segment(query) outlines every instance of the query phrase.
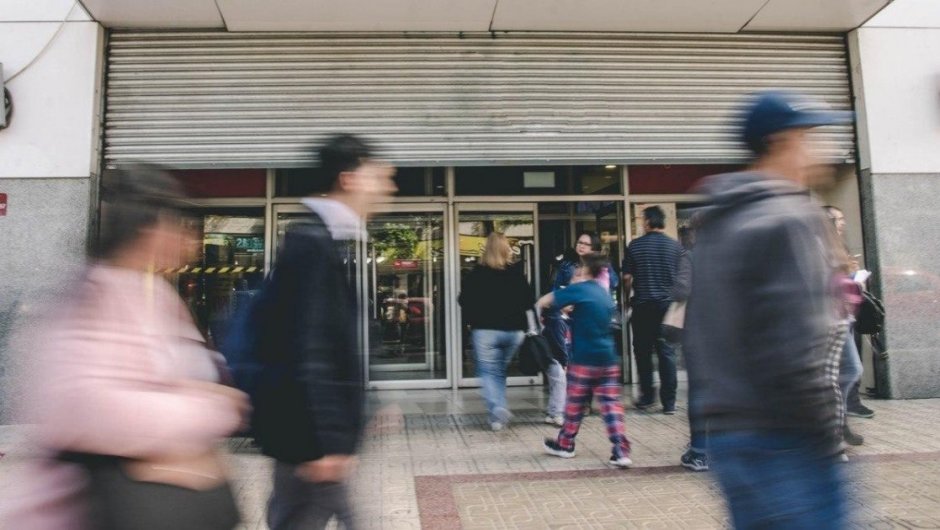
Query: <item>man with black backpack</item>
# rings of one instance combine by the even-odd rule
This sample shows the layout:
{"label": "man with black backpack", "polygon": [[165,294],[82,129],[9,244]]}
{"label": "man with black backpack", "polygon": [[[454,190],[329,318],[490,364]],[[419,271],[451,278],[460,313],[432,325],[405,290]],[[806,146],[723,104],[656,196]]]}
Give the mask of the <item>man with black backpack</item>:
{"label": "man with black backpack", "polygon": [[263,291],[254,324],[260,327],[257,353],[262,369],[252,393],[253,432],[264,453],[276,459],[273,492],[268,506],[267,523],[274,530],[293,528],[324,528],[334,515],[347,529],[356,527],[345,484],[355,465],[355,455],[363,427],[364,392],[357,327],[359,316],[355,284],[355,246],[364,236],[363,220],[374,200],[394,193],[393,168],[374,161],[371,146],[356,136],[346,134],[330,137],[318,152],[320,174],[331,182],[331,190],[326,197],[310,197],[301,202],[311,211],[304,219],[293,222],[287,231],[274,270]]}

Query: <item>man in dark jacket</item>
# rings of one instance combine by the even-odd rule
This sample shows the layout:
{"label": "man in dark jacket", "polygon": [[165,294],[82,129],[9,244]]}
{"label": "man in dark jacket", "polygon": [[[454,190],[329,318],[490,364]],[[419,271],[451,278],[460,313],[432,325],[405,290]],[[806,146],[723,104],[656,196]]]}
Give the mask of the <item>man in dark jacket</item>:
{"label": "man in dark jacket", "polygon": [[844,524],[844,503],[838,465],[838,390],[831,370],[838,357],[829,354],[836,322],[832,277],[820,207],[811,199],[805,185],[812,158],[806,133],[810,128],[850,120],[851,114],[809,109],[805,101],[789,93],[770,92],[760,95],[750,107],[743,127],[744,140],[758,158],[749,171],[711,177],[697,190],[710,198],[697,230],[684,344],[693,396],[690,414],[705,422],[712,467],[728,499],[736,528],[841,528]]}
{"label": "man in dark jacket", "polygon": [[357,327],[359,311],[356,299],[355,246],[364,236],[363,218],[376,198],[394,193],[393,170],[372,160],[372,149],[362,140],[349,134],[331,137],[318,152],[321,174],[332,181],[332,191],[324,198],[309,198],[301,201],[311,212],[306,218],[293,222],[286,232],[274,271],[262,296],[269,297],[264,314],[262,358],[265,366],[258,389],[253,396],[253,430],[264,453],[276,459],[273,491],[268,508],[267,521],[271,529],[324,528],[334,514],[348,528],[354,527],[352,510],[349,503],[345,483],[352,470],[363,423],[363,383]]}

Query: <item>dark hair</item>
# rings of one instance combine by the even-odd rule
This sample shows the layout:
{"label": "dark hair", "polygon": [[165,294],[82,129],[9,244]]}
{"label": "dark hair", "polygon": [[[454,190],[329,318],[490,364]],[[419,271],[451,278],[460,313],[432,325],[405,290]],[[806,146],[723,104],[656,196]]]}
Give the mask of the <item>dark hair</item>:
{"label": "dark hair", "polygon": [[607,266],[609,262],[608,258],[605,254],[598,252],[592,252],[583,256],[582,255],[583,266],[588,274],[593,278],[597,278]]}
{"label": "dark hair", "polygon": [[373,151],[370,145],[363,139],[357,136],[343,133],[329,137],[323,145],[318,149],[317,156],[319,167],[322,172],[323,177],[327,180],[329,189],[335,188],[338,182],[339,175],[344,172],[355,170],[373,155]]}
{"label": "dark hair", "polygon": [[597,252],[601,250],[601,241],[599,237],[596,233],[587,231],[581,231],[578,235],[575,241],[576,243],[581,237],[585,235],[589,236],[591,243],[591,249],[593,252]]}
{"label": "dark hair", "polygon": [[644,219],[652,229],[665,229],[665,214],[659,206],[651,206],[644,209],[643,212]]}
{"label": "dark hair", "polygon": [[143,229],[154,226],[163,218],[171,217],[178,218],[182,213],[182,202],[186,195],[180,183],[170,174],[156,166],[150,165],[138,164],[107,171],[102,175],[101,194],[100,226],[98,240],[92,251],[94,258],[108,258],[135,241],[140,235]]}

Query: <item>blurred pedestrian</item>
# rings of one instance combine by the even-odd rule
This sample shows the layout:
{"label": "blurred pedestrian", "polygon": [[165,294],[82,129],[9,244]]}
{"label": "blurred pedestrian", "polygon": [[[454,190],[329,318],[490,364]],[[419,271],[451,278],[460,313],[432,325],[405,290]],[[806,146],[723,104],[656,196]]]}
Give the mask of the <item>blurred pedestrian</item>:
{"label": "blurred pedestrian", "polygon": [[[838,306],[838,316],[845,324],[846,330],[840,355],[837,381],[841,392],[842,434],[844,442],[853,446],[861,446],[864,442],[864,438],[850,429],[847,419],[847,404],[850,390],[862,378],[863,366],[855,344],[853,329],[855,318],[862,301],[862,287],[853,280],[852,275],[857,268],[844,245],[835,222],[828,227],[827,233],[833,271],[833,281],[841,302]],[[825,207],[824,211],[831,217],[831,207]],[[843,460],[847,460],[847,456],[843,455]]]}
{"label": "blurred pedestrian", "polygon": [[172,177],[151,167],[139,166],[106,173],[102,181],[100,231],[92,264],[32,344],[37,368],[26,378],[32,394],[21,421],[39,424],[36,442],[42,456],[31,463],[20,485],[26,495],[12,501],[16,508],[7,521],[9,528],[41,529],[232,529],[240,518],[217,443],[238,428],[247,420],[247,398],[240,392],[220,384],[214,352],[209,351],[190,314],[172,286],[151,271],[178,267],[188,263],[194,246],[181,221],[182,190]]}
{"label": "blurred pedestrian", "polygon": [[697,190],[709,198],[696,233],[692,287],[686,318],[684,342],[691,384],[695,389],[692,414],[706,421],[710,464],[727,499],[735,527],[745,529],[768,528],[842,528],[846,525],[844,489],[837,456],[840,446],[839,390],[835,380],[844,327],[839,325],[825,239],[826,220],[805,187],[808,171],[814,162],[807,132],[813,127],[849,121],[852,114],[813,109],[813,103],[790,93],[769,92],[759,95],[747,110],[742,129],[743,140],[757,157],[749,171],[709,177]]}
{"label": "blurred pedestrian", "polygon": [[462,308],[464,318],[471,328],[471,339],[475,355],[477,374],[481,381],[480,391],[487,405],[490,426],[493,431],[500,431],[506,426],[511,417],[506,398],[506,380],[508,366],[523,341],[528,324],[526,312],[532,310],[534,305],[534,294],[525,276],[522,262],[512,262],[512,249],[505,235],[498,232],[492,232],[487,237],[480,263],[465,277],[458,300]]}
{"label": "blurred pedestrian", "polygon": [[613,302],[607,290],[595,280],[609,264],[605,255],[598,253],[590,253],[582,257],[584,263],[579,272],[580,281],[545,295],[537,302],[540,308],[573,306],[571,359],[567,371],[565,421],[556,439],[546,438],[543,445],[547,454],[564,458],[575,457],[575,439],[579,431],[585,408],[595,394],[600,402],[601,412],[613,450],[608,464],[616,467],[625,468],[631,466],[630,445],[625,433],[623,409],[620,399],[621,382],[619,365],[610,328],[611,315],[614,310]]}
{"label": "blurred pedestrian", "polygon": [[[840,380],[848,385],[847,390],[843,388],[847,415],[862,418],[870,418],[874,417],[874,411],[862,403],[859,390],[861,378],[864,369],[859,352],[858,342],[855,338],[854,324],[862,299],[861,291],[865,290],[865,281],[855,281],[855,276],[860,270],[858,259],[861,256],[851,256],[845,242],[845,232],[846,222],[844,212],[837,207],[829,205],[825,207],[827,215],[835,228],[837,239],[834,243],[837,249],[842,249],[847,261],[844,268],[846,274],[841,281],[847,292],[848,302],[853,305],[849,308],[852,318],[852,324],[846,340],[844,356],[841,366],[845,366],[845,370],[840,369]],[[857,371],[857,377],[853,376],[853,371]],[[857,363],[852,359],[859,358]],[[855,382],[850,381],[854,377]]]}
{"label": "blurred pedestrian", "polygon": [[364,384],[361,363],[362,350],[357,331],[361,315],[356,297],[356,245],[365,237],[363,219],[376,200],[394,193],[393,169],[375,160],[371,146],[358,136],[343,134],[330,137],[318,151],[319,169],[331,186],[326,197],[312,196],[301,201],[310,213],[289,225],[278,258],[262,296],[267,297],[263,333],[263,371],[253,398],[253,431],[264,453],[275,459],[273,492],[268,505],[267,522],[271,529],[324,528],[334,515],[347,528],[356,528],[354,509],[348,496],[347,484],[356,463],[355,456],[363,429]]}
{"label": "blurred pedestrian", "polygon": [[633,290],[631,326],[633,331],[633,344],[640,384],[641,395],[634,405],[641,410],[651,407],[655,402],[655,389],[653,381],[653,353],[656,353],[661,387],[659,393],[663,414],[674,415],[677,386],[677,372],[675,347],[670,341],[662,340],[661,329],[663,319],[672,301],[672,292],[683,250],[679,243],[665,234],[665,214],[659,206],[650,206],[643,210],[645,234],[629,243],[626,249],[622,270],[625,292]]}
{"label": "blurred pedestrian", "polygon": [[[566,379],[565,372],[571,347],[570,314],[562,308],[552,308],[543,315],[545,327],[543,333],[552,343],[558,353],[546,373],[549,384],[549,398],[544,422],[559,427],[564,424],[565,389]],[[588,254],[601,251],[601,241],[597,234],[585,231],[578,234],[575,246],[565,254],[554,277],[552,290],[563,289],[573,282],[584,263],[583,258]],[[619,285],[617,274],[609,263],[594,280],[610,292]],[[587,414],[590,410],[590,401],[586,405]]]}
{"label": "blurred pedestrian", "polygon": [[[695,241],[694,226],[690,225],[679,228],[679,239],[684,251],[681,255],[676,277],[672,292],[672,305],[664,320],[663,340],[669,341],[674,347],[681,348],[681,336],[684,326],[684,315],[691,289],[692,271],[692,254]],[[689,380],[688,393],[688,416],[690,431],[690,441],[686,450],[680,458],[680,466],[693,471],[700,472],[709,470],[709,463],[707,451],[707,438],[702,417],[692,413],[697,409],[693,404],[695,393],[694,385]],[[678,319],[682,327],[678,328],[668,321],[672,318]],[[687,357],[688,353],[682,349],[683,356]],[[675,317],[668,314],[675,313]]]}

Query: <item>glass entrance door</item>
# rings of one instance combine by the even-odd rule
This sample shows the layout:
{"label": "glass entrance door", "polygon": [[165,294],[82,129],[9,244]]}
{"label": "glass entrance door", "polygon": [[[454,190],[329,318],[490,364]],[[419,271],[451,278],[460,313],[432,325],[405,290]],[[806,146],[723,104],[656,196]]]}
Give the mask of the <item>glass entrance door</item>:
{"label": "glass entrance door", "polygon": [[[458,293],[464,276],[478,264],[487,236],[494,231],[504,233],[509,240],[516,260],[521,261],[526,275],[534,291],[538,293],[538,259],[536,231],[537,221],[537,211],[534,203],[504,204],[457,204],[456,241],[459,264]],[[459,379],[460,386],[479,386],[469,327],[460,314],[459,307],[455,302],[460,330],[456,351],[460,352]],[[517,366],[517,361],[513,360],[509,367],[509,385],[526,385],[541,382],[539,377],[523,376]],[[494,300],[493,304],[499,304],[500,300]]]}
{"label": "glass entrance door", "polygon": [[385,211],[373,214],[368,221],[369,240],[365,249],[366,314],[368,345],[368,380],[372,388],[400,386],[389,382],[438,381],[442,387],[448,380],[445,329],[445,232],[443,207],[428,212],[426,205],[418,212],[405,207],[387,207]]}

